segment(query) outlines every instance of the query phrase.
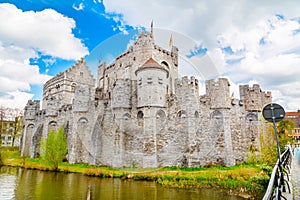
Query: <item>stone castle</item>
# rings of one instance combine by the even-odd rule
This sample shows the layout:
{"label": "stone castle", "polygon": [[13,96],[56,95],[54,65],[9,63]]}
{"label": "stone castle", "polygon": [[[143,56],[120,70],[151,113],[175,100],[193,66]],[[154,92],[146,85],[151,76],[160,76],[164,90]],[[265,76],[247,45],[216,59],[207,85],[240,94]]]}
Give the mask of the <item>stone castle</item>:
{"label": "stone castle", "polygon": [[215,164],[234,165],[245,161],[249,148],[254,147],[259,153],[260,147],[259,135],[261,132],[260,127],[264,124],[261,120],[261,111],[264,105],[271,102],[271,92],[262,92],[259,85],[244,85],[240,86],[240,100],[230,97],[228,79],[206,80],[206,94],[199,96],[198,80],[193,77],[178,77],[178,48],[174,46],[168,51],[156,45],[152,33],[147,32],[139,35],[137,40],[108,67],[105,62],[98,66],[98,77],[96,81],[83,59],[78,61],[75,65],[46,82],[43,91],[42,110],[38,100],[29,100],[24,110],[24,123],[22,144],[20,148],[22,156],[38,157],[40,153],[40,139],[47,136],[49,130],[56,130],[62,126],[65,132],[68,144],[67,160],[71,163],[85,163],[118,167],[128,166],[143,167],[179,166],[195,167],[202,165]]}

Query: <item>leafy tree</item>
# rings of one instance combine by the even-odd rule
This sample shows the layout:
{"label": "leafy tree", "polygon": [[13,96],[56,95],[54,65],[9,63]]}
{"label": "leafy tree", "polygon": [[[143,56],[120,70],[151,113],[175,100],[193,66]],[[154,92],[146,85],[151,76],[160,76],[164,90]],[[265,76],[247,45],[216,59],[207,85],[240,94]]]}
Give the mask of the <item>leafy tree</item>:
{"label": "leafy tree", "polygon": [[3,108],[0,108],[0,148],[2,145],[2,139],[3,125],[3,120],[5,116],[5,112],[4,112]]}
{"label": "leafy tree", "polygon": [[63,127],[60,127],[57,132],[53,131],[49,131],[48,136],[48,138],[43,138],[40,143],[40,150],[41,156],[45,161],[49,162],[53,166],[55,170],[58,170],[58,164],[63,161],[67,153],[67,143]]}
{"label": "leafy tree", "polygon": [[276,140],[273,127],[270,122],[267,126],[267,127],[264,134],[261,134],[260,140],[261,144],[261,150],[260,159],[262,162],[263,163],[268,165],[271,166],[275,165],[276,162],[278,157],[277,149],[276,144]]}
{"label": "leafy tree", "polygon": [[[276,137],[274,133],[274,129],[272,124],[270,123],[269,123],[265,134],[261,135],[261,161],[266,164],[271,166],[275,164],[278,158],[278,153],[276,143]],[[280,150],[282,154],[288,142],[292,143],[292,138],[288,137],[285,133],[286,129],[288,131],[294,129],[295,125],[291,120],[287,119],[284,119],[278,123],[277,124],[277,130],[279,142]]]}
{"label": "leafy tree", "polygon": [[15,117],[13,133],[12,134],[12,147],[14,147],[16,137],[19,136],[22,130],[22,124],[23,126],[22,120],[23,122],[23,118],[22,116],[18,116],[16,117]]}
{"label": "leafy tree", "polygon": [[296,126],[294,122],[289,119],[283,119],[283,120],[279,122],[277,126],[279,139],[280,146],[283,147],[287,145],[288,143],[292,143],[293,141],[293,139],[287,135],[286,134],[285,132],[288,131],[288,132],[292,131],[295,127]]}
{"label": "leafy tree", "polygon": [[284,134],[286,130],[287,131],[290,131],[294,129],[296,125],[295,124],[294,122],[289,119],[285,119],[281,120],[278,124],[277,129],[278,127],[278,131],[280,134]]}

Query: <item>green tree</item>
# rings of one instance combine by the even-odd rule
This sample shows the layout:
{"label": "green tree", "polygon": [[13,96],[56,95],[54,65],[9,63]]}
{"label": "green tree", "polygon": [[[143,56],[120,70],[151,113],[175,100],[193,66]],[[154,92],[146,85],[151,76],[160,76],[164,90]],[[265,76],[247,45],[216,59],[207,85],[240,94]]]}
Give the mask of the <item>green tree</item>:
{"label": "green tree", "polygon": [[60,127],[57,132],[53,131],[49,131],[47,139],[43,138],[40,143],[40,151],[42,159],[43,159],[48,162],[53,166],[55,170],[58,170],[58,164],[63,161],[67,153],[67,143],[63,127]]}
{"label": "green tree", "polygon": [[286,134],[286,130],[288,132],[292,131],[295,127],[296,126],[294,122],[289,119],[284,119],[280,121],[277,126],[278,131],[279,141],[281,148],[285,147],[288,143],[292,143],[293,141],[293,139]]}
{"label": "green tree", "polygon": [[[266,164],[272,166],[275,164],[278,158],[278,153],[276,143],[276,138],[274,133],[274,129],[272,123],[268,123],[266,130],[266,133],[261,135],[261,161]],[[283,119],[283,120],[277,123],[277,130],[279,142],[280,150],[282,154],[288,142],[292,143],[292,139],[285,134],[286,129],[287,131],[291,130],[295,128],[295,125],[291,120],[287,119]]]}
{"label": "green tree", "polygon": [[2,145],[2,140],[3,126],[3,121],[5,114],[5,113],[3,109],[4,108],[0,108],[0,148]]}
{"label": "green tree", "polygon": [[266,125],[266,129],[264,134],[261,134],[260,138],[261,146],[261,150],[260,159],[262,162],[263,163],[268,165],[271,166],[275,165],[276,162],[278,157],[276,145],[276,140],[273,127],[271,123],[269,123]]}
{"label": "green tree", "polygon": [[21,121],[23,121],[23,117],[22,116],[19,116],[15,117],[15,118],[12,136],[12,147],[14,147],[16,137],[20,136],[21,134],[23,122]]}
{"label": "green tree", "polygon": [[278,124],[277,129],[278,127],[278,131],[280,134],[284,134],[286,130],[287,131],[290,131],[294,129],[296,125],[295,124],[294,122],[289,119],[285,119],[281,120]]}

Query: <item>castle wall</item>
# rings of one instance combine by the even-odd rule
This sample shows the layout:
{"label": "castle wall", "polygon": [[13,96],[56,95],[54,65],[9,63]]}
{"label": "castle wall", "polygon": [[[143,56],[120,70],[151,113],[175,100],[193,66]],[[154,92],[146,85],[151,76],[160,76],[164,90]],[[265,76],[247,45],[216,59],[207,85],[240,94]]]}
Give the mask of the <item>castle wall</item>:
{"label": "castle wall", "polygon": [[24,118],[23,140],[21,146],[21,155],[35,157],[41,156],[39,143],[42,138],[47,138],[49,130],[57,130],[60,126],[64,127],[68,145],[68,151],[67,158],[70,163],[85,163],[118,167],[149,167],[178,166],[195,167],[214,164],[234,165],[245,161],[250,149],[254,149],[257,154],[260,150],[260,127],[264,124],[260,121],[262,107],[271,100],[271,93],[262,92],[259,85],[249,86],[240,86],[240,100],[230,98],[228,80],[224,78],[206,81],[206,94],[199,96],[198,80],[193,77],[178,77],[178,49],[173,46],[170,52],[156,45],[152,33],[147,33],[139,36],[136,42],[123,53],[117,57],[114,63],[108,66],[104,63],[99,66],[97,84],[83,60],[49,80],[44,86],[43,105],[41,110],[39,101],[29,101],[25,109]]}
{"label": "castle wall", "polygon": [[112,108],[131,108],[132,103],[131,102],[132,90],[131,92],[132,84],[130,79],[118,79],[117,81],[116,79],[115,85],[112,91]]}

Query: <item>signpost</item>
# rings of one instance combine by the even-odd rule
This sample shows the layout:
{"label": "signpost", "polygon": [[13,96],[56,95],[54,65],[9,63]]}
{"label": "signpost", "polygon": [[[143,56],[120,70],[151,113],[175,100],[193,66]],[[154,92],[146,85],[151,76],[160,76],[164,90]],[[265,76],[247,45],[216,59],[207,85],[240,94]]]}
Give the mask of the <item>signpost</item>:
{"label": "signpost", "polygon": [[[276,128],[276,123],[282,120],[285,116],[285,112],[283,108],[283,107],[278,104],[274,103],[270,103],[264,107],[262,112],[263,116],[268,122],[272,122],[274,127],[274,131],[276,138],[276,142],[278,154],[278,167],[280,171],[280,178],[279,185],[278,189],[281,186],[283,186],[283,192],[285,192],[284,181],[282,166],[281,156],[279,143],[278,140],[278,134]],[[281,196],[281,190],[279,189],[279,199]],[[278,197],[276,198],[277,200],[278,198]]]}

